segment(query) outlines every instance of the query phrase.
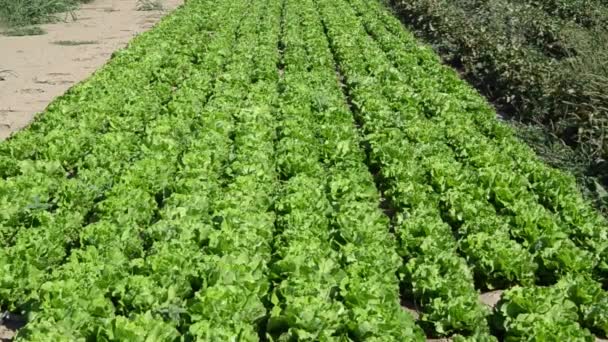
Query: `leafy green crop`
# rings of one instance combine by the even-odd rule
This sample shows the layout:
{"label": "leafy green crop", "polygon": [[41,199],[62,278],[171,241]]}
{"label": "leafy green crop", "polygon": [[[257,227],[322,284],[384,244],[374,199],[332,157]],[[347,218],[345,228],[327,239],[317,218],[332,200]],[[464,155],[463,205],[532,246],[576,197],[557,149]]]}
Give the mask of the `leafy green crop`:
{"label": "leafy green crop", "polygon": [[[163,20],[155,29],[137,38],[96,74],[55,101],[30,127],[0,145],[0,309],[27,315],[27,324],[18,332],[17,341],[77,340],[164,341],[423,341],[427,338],[449,337],[456,341],[541,340],[556,336],[566,340],[586,340],[607,334],[608,224],[579,196],[572,178],[544,165],[497,120],[492,109],[429,49],[420,45],[380,3],[360,0],[242,0],[223,2],[192,0]],[[495,310],[480,302],[479,294],[490,289],[506,290]],[[414,308],[415,314],[401,306],[406,303]]]}

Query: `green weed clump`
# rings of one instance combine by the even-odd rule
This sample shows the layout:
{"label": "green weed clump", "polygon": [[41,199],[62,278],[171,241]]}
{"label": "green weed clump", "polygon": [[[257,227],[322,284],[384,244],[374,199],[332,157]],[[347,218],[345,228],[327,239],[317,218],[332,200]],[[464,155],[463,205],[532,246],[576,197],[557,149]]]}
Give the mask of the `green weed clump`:
{"label": "green weed clump", "polygon": [[9,26],[14,27],[19,27],[40,24],[55,21],[57,13],[73,11],[82,3],[87,3],[93,0],[0,0],[0,20]]}

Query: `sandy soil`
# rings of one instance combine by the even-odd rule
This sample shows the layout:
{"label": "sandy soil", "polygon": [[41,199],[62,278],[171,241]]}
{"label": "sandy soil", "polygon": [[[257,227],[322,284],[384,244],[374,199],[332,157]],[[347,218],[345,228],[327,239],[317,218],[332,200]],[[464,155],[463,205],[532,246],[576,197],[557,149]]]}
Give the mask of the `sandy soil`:
{"label": "sandy soil", "polygon": [[95,0],[76,11],[76,20],[72,20],[71,16],[59,15],[69,21],[42,25],[47,34],[38,36],[18,37],[0,36],[0,140],[7,138],[12,133],[28,125],[36,113],[41,112],[56,97],[62,94],[72,86],[86,78],[105,63],[114,51],[125,46],[134,36],[150,28],[165,14],[181,4],[184,0],[163,0],[164,11],[136,11],[137,0]]}
{"label": "sandy soil", "polygon": [[481,294],[480,297],[480,301],[484,304],[493,309],[497,304],[501,298],[502,294],[505,290],[496,290],[494,291],[486,292]]}

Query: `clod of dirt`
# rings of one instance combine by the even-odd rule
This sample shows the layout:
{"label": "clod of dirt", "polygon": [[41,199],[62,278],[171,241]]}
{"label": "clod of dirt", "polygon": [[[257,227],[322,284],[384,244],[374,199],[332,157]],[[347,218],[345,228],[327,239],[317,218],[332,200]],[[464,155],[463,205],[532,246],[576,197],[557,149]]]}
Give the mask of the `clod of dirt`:
{"label": "clod of dirt", "polygon": [[44,93],[44,90],[39,88],[33,88],[35,89],[29,88],[27,89],[21,89],[20,92],[26,94],[37,94]]}
{"label": "clod of dirt", "polygon": [[0,81],[4,81],[7,80],[7,75],[16,76],[16,74],[10,70],[0,70]]}
{"label": "clod of dirt", "polygon": [[496,291],[485,292],[487,293],[482,293],[480,296],[480,301],[491,308],[494,308],[500,299],[504,290],[494,290]]}

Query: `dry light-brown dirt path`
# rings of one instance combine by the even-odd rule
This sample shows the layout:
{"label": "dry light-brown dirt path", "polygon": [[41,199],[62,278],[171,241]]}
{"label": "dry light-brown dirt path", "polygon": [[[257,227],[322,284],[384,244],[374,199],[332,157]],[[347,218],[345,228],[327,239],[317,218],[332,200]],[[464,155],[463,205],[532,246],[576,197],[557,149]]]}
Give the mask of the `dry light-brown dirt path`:
{"label": "dry light-brown dirt path", "polygon": [[161,11],[136,11],[138,0],[94,0],[74,12],[76,20],[69,14],[60,14],[59,18],[67,20],[40,26],[48,33],[38,36],[12,37],[0,35],[0,141],[6,139],[10,134],[27,126],[38,112],[42,111],[55,98],[77,83],[85,79],[102,66],[110,57],[112,52],[125,46],[136,35],[151,28],[163,16],[184,2],[181,0],[161,0],[165,8]]}

